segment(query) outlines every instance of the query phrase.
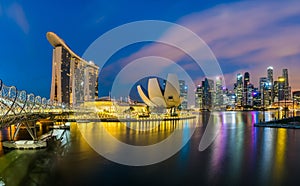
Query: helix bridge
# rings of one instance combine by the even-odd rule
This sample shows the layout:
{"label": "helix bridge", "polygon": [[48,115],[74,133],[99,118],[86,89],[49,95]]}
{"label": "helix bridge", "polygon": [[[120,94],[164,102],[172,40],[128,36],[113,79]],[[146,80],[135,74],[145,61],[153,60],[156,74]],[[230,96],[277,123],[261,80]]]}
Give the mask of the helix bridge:
{"label": "helix bridge", "polygon": [[25,127],[29,133],[33,140],[37,140],[36,131],[31,129],[35,127],[37,121],[43,119],[52,118],[63,112],[61,111],[68,111],[66,104],[57,103],[43,97],[29,93],[23,90],[19,90],[14,86],[6,86],[0,78],[0,130],[4,128],[11,127],[12,125],[17,126],[13,134],[11,129],[10,131],[10,140],[14,141],[21,127]]}

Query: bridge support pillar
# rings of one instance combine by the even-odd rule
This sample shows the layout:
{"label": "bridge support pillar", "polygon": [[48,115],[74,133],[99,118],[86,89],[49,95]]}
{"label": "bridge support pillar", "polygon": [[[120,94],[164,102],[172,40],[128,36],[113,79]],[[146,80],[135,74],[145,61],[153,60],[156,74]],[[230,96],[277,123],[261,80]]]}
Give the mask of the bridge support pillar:
{"label": "bridge support pillar", "polygon": [[[22,126],[26,126],[25,127],[27,131],[30,135],[34,141],[37,141],[38,137],[37,139],[36,125],[36,121],[26,121],[28,122],[24,121],[26,122],[21,122],[16,125],[16,130],[13,135],[11,133],[11,141],[15,141],[16,138]],[[32,127],[33,129],[33,130],[31,129]],[[30,124],[31,122],[31,126]]]}

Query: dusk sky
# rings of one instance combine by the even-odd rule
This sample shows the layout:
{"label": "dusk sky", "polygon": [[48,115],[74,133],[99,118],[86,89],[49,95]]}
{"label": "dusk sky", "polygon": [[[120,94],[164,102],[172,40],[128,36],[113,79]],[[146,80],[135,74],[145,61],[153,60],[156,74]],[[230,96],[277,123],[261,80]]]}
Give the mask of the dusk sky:
{"label": "dusk sky", "polygon": [[[62,38],[74,52],[81,56],[92,42],[104,33],[120,25],[134,21],[147,20],[159,20],[168,21],[179,24],[188,28],[194,32],[207,43],[216,57],[224,74],[226,84],[230,89],[235,81],[235,74],[249,72],[252,83],[257,87],[259,77],[266,76],[268,66],[274,66],[274,80],[281,74],[283,68],[288,68],[290,83],[293,90],[300,89],[300,78],[299,74],[300,64],[300,1],[201,1],[197,0],[185,1],[119,1],[111,0],[109,1],[0,1],[0,78],[7,85],[14,85],[18,88],[49,98],[51,81],[52,47],[46,38],[46,32],[52,31]],[[186,60],[180,52],[173,55],[174,49],[165,48],[161,45],[152,43],[145,43],[141,46],[128,47],[126,51],[121,51],[109,61],[113,64],[118,64],[123,60],[135,56],[145,56],[150,55],[163,56],[167,53],[169,57],[178,62]],[[113,76],[102,75],[100,71],[100,82],[105,82],[99,86],[100,94],[106,95],[109,85],[108,80],[113,80]],[[204,77],[191,69],[191,73],[197,85]],[[176,38],[181,38],[175,33],[171,33]],[[118,69],[113,70],[112,74],[116,74]],[[187,60],[183,64],[188,64]]]}

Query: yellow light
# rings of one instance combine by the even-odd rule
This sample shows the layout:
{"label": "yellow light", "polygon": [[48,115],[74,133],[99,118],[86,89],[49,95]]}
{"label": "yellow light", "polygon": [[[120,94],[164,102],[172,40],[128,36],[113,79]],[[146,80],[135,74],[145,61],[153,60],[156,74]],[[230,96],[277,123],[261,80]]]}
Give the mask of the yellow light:
{"label": "yellow light", "polygon": [[281,82],[284,82],[285,80],[286,79],[282,77],[278,79],[280,83]]}

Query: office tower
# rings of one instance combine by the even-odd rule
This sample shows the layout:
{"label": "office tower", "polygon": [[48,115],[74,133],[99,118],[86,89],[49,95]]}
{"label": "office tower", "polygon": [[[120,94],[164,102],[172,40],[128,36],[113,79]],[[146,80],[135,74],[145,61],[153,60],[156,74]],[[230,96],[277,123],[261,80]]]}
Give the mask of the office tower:
{"label": "office tower", "polygon": [[246,101],[244,105],[246,107],[253,107],[253,94],[254,86],[250,83],[248,83],[246,91]]}
{"label": "office tower", "polygon": [[245,72],[244,75],[244,83],[243,87],[244,85],[243,94],[243,104],[244,106],[247,105],[248,99],[248,86],[250,83],[250,76],[249,72]]}
{"label": "office tower", "polygon": [[271,66],[270,65],[267,69],[267,77],[271,85],[270,86],[270,90],[268,90],[270,95],[270,102],[273,103],[274,101],[274,88],[273,73],[273,67]]}
{"label": "office tower", "polygon": [[285,98],[284,99],[290,100],[291,98],[291,87],[289,85],[288,70],[289,69],[283,69],[282,71],[282,75],[284,79],[284,92],[285,96],[284,96]]}
{"label": "office tower", "polygon": [[285,91],[286,93],[285,88],[285,81],[286,79],[282,76],[280,77],[278,77],[277,85],[278,89],[278,101],[281,101],[285,99]]}
{"label": "office tower", "polygon": [[200,85],[198,85],[196,89],[195,96],[195,108],[199,108],[200,110],[203,109],[203,87]]}
{"label": "office tower", "polygon": [[225,97],[226,103],[226,107],[232,109],[234,109],[236,104],[236,97],[235,93],[231,91],[227,91],[226,94],[226,99]]}
{"label": "office tower", "polygon": [[283,69],[282,71],[282,75],[284,79],[284,87],[288,87],[289,86],[288,73],[288,69]]}
{"label": "office tower", "polygon": [[296,109],[300,104],[300,91],[293,91],[293,102],[295,106]]}
{"label": "office tower", "polygon": [[214,104],[217,109],[223,109],[222,106],[223,108],[224,97],[223,82],[222,77],[217,77],[216,80],[216,85],[215,98],[215,102]]}
{"label": "office tower", "polygon": [[270,96],[271,91],[270,90],[271,84],[268,79],[267,77],[261,77],[259,80],[259,89],[261,97],[261,106],[266,106],[264,107],[271,105],[271,98],[270,100],[271,94]]}
{"label": "office tower", "polygon": [[253,108],[259,108],[261,105],[261,96],[260,92],[258,88],[253,88],[252,94],[253,98]]}
{"label": "office tower", "polygon": [[273,67],[271,66],[270,65],[267,69],[267,77],[269,81],[273,84]]}
{"label": "office tower", "polygon": [[187,109],[188,105],[188,100],[187,95],[188,97],[188,86],[186,85],[184,80],[179,80],[180,96],[180,97],[184,98],[183,99],[181,103],[181,109]]}
{"label": "office tower", "polygon": [[244,75],[244,88],[248,87],[247,86],[250,82],[250,76],[249,72],[245,72]]}
{"label": "office tower", "polygon": [[266,106],[264,107],[271,105],[271,93],[270,95],[271,91],[270,90],[271,84],[268,78],[266,77],[262,77],[260,78],[259,79],[259,90],[261,97],[261,106]]}
{"label": "office tower", "polygon": [[274,81],[273,88],[273,95],[274,99],[273,100],[274,102],[278,102],[279,98],[278,96],[279,94],[279,90],[278,92],[279,88],[279,81],[275,80],[277,81]]}
{"label": "office tower", "polygon": [[47,34],[47,38],[50,43],[54,48],[53,50],[52,69],[52,78],[50,98],[52,101],[56,101],[60,103],[64,103],[71,106],[75,106],[79,105],[85,101],[91,101],[98,97],[98,75],[99,67],[92,62],[88,62],[81,58],[72,51],[65,43],[65,42],[54,33],[49,31]]}
{"label": "office tower", "polygon": [[213,108],[214,92],[214,81],[206,78],[204,79],[206,80],[202,81],[203,93],[203,109],[210,110]]}
{"label": "office tower", "polygon": [[244,106],[242,105],[243,99],[243,77],[239,72],[237,75],[237,81],[236,81],[234,89],[235,89],[236,102],[236,106],[239,107]]}

